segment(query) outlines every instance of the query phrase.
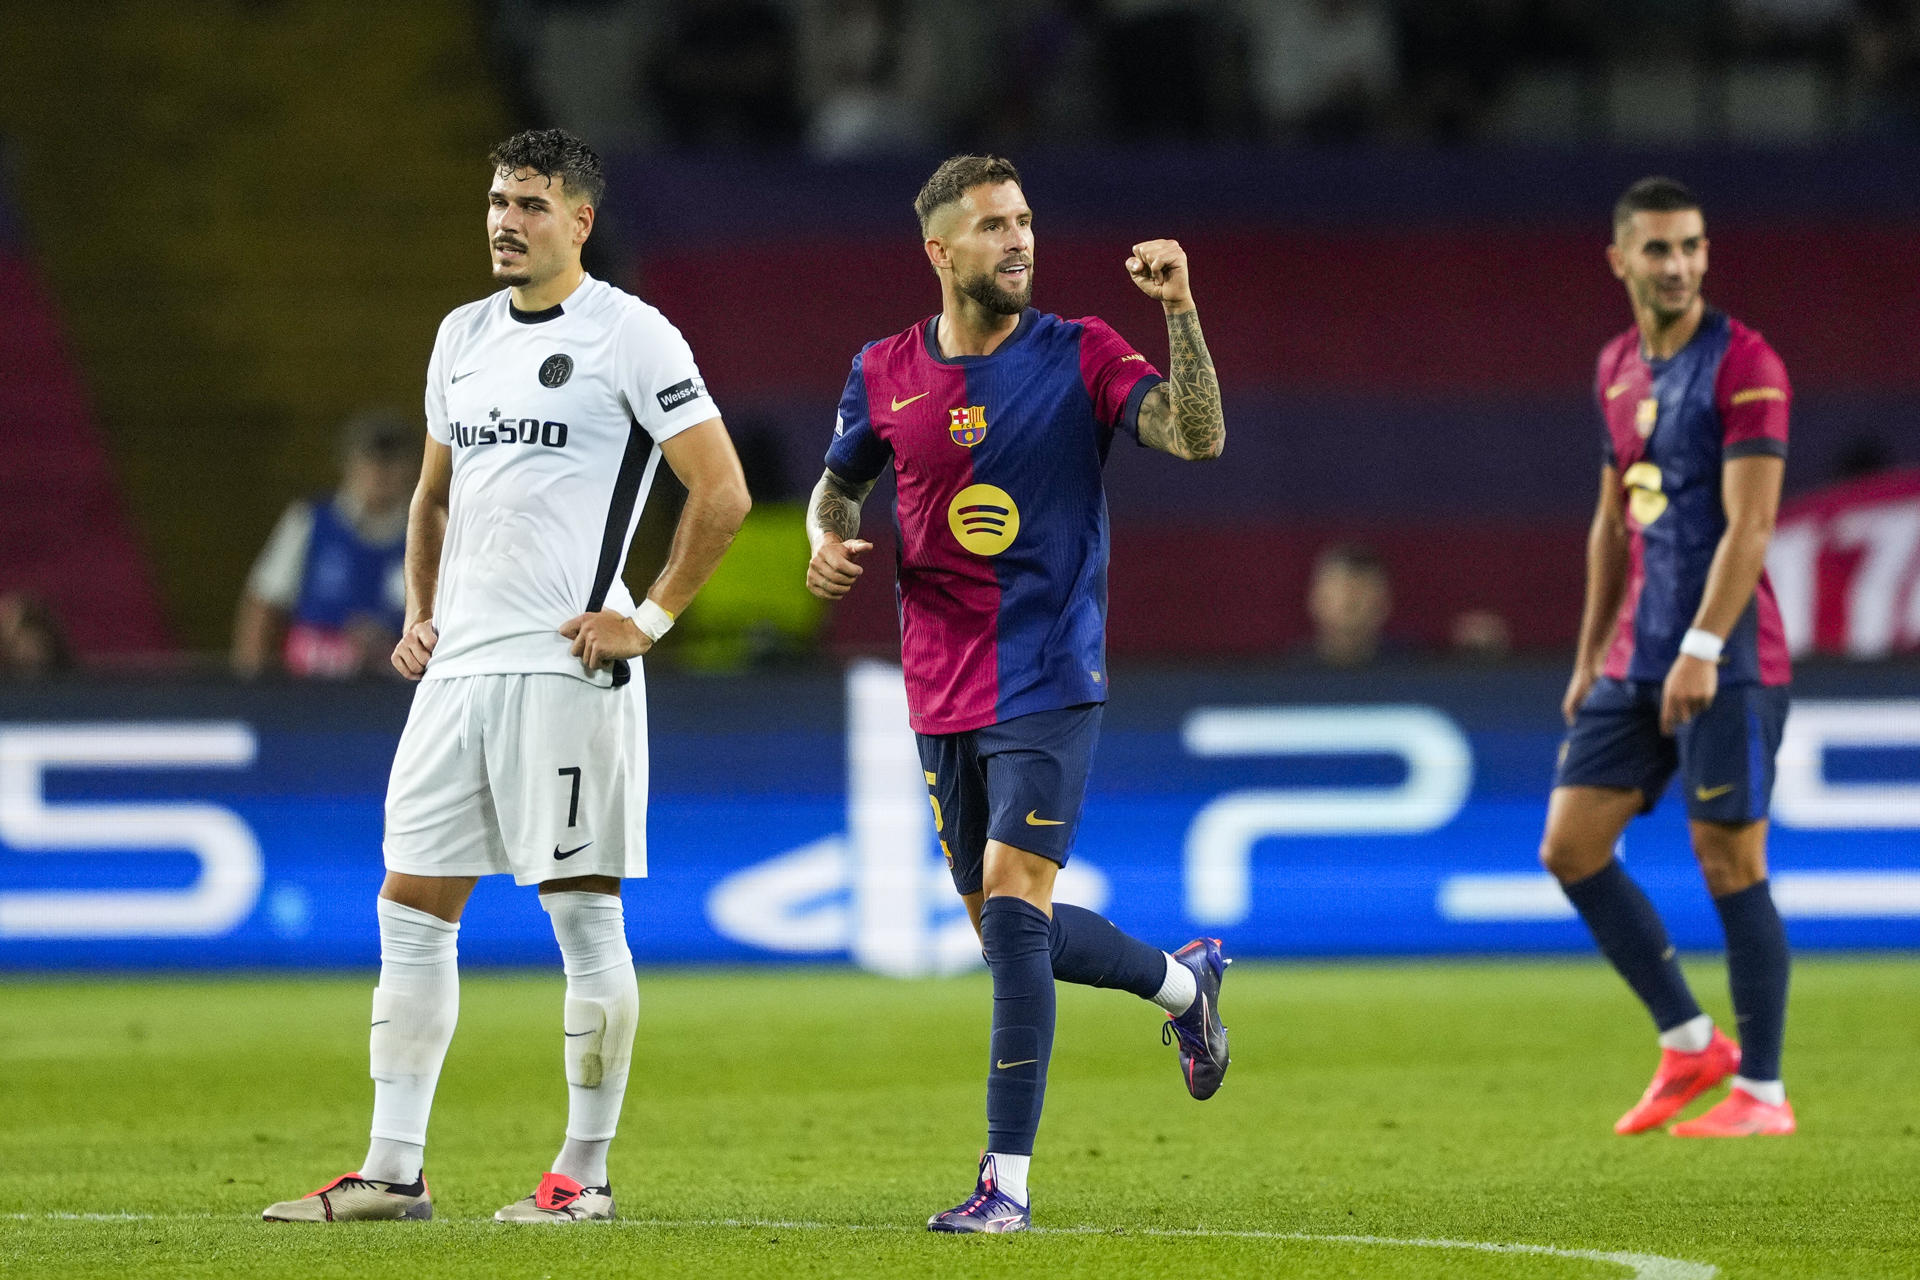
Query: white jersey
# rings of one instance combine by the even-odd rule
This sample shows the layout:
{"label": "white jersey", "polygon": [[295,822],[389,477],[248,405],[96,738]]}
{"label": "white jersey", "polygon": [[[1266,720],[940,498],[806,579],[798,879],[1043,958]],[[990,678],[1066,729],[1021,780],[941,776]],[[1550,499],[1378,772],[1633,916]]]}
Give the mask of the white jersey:
{"label": "white jersey", "polygon": [[425,400],[428,432],[453,450],[450,505],[433,614],[439,636],[424,679],[493,674],[556,673],[610,685],[606,670],[589,676],[557,629],[576,614],[606,608],[631,615],[636,605],[620,575],[665,439],[718,414],[683,337],[654,307],[589,275],[565,302],[541,312],[521,312],[505,290],[455,310],[442,322],[430,361]]}

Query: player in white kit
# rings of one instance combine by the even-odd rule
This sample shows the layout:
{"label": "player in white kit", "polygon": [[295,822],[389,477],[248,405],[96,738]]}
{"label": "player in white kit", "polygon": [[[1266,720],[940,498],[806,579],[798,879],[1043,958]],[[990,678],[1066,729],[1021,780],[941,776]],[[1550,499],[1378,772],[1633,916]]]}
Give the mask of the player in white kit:
{"label": "player in white kit", "polygon": [[[406,553],[407,627],[392,662],[419,686],[393,765],[386,805],[385,880],[377,902],[383,962],[373,1001],[370,1055],[375,1091],[371,1145],[362,1167],[301,1198],[269,1206],[262,1216],[278,1222],[429,1218],[433,1210],[422,1168],[428,1112],[457,1016],[456,942],[460,915],[478,875],[507,874],[538,889],[562,952],[566,984],[562,1032],[570,1104],[564,1146],[532,1195],[499,1210],[499,1221],[562,1223],[613,1217],[607,1155],[624,1096],[639,1006],[619,893],[622,878],[644,876],[647,757],[641,660],[712,573],[750,506],[739,461],[684,339],[651,305],[584,273],[580,259],[605,187],[598,156],[571,134],[545,129],[519,134],[493,151],[487,232],[494,279],[508,288],[452,312],[441,325],[427,373],[425,463],[410,515]],[[666,565],[637,606],[620,576],[644,498],[662,456],[689,492]]]}

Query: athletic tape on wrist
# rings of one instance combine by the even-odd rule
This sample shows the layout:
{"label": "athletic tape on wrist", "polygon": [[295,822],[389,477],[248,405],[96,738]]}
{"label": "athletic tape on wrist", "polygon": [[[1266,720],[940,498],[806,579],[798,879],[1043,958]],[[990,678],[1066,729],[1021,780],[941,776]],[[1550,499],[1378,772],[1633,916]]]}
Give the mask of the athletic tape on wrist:
{"label": "athletic tape on wrist", "polygon": [[1679,648],[1680,653],[1711,663],[1718,663],[1723,651],[1724,640],[1710,632],[1697,628],[1690,628],[1685,634]]}
{"label": "athletic tape on wrist", "polygon": [[675,615],[666,610],[648,597],[642,601],[634,617],[635,625],[652,641],[657,642],[674,625]]}

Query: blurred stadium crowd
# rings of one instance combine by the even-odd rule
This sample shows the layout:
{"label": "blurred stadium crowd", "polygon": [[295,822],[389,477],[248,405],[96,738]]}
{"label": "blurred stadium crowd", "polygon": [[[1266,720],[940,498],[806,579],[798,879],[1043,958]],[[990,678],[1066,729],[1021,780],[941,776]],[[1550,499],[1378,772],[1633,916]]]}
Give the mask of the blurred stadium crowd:
{"label": "blurred stadium crowd", "polygon": [[987,5],[918,0],[495,0],[490,28],[492,55],[526,99],[527,114],[551,118],[616,147],[800,147],[825,160],[932,147],[1238,139],[1278,142],[1810,142],[1846,136],[1911,138],[1920,133],[1920,14],[1905,0],[1017,0]]}

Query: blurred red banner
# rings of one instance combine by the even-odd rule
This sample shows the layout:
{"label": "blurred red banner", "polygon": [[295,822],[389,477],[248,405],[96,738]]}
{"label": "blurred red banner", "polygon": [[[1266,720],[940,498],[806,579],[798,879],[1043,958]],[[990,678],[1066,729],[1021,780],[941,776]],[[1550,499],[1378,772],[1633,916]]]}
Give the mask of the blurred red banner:
{"label": "blurred red banner", "polygon": [[1812,653],[1867,660],[1920,651],[1920,468],[1878,474],[1823,489],[1784,505],[1769,552],[1768,569],[1782,612],[1790,646],[1795,656]]}

